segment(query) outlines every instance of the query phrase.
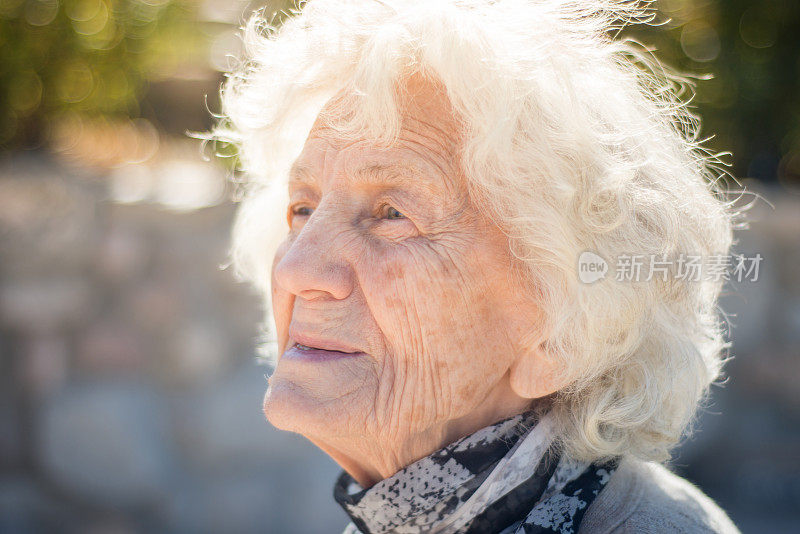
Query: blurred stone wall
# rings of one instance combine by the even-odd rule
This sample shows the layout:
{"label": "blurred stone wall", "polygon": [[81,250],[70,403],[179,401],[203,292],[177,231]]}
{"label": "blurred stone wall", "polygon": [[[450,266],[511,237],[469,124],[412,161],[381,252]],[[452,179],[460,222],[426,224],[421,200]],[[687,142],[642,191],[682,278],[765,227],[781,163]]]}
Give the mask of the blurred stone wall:
{"label": "blurred stone wall", "polygon": [[[338,467],[302,438],[273,430],[264,420],[260,408],[269,369],[256,363],[253,347],[260,315],[258,299],[218,266],[224,262],[234,205],[222,199],[199,209],[176,211],[148,202],[116,203],[107,176],[71,169],[41,152],[11,156],[0,163],[0,384],[0,532],[210,532],[339,533],[347,521],[330,496]],[[798,525],[800,494],[800,303],[800,198],[763,191],[776,208],[759,203],[753,215],[759,220],[738,245],[739,252],[764,255],[759,281],[732,288],[722,305],[732,315],[734,347],[728,383],[714,389],[713,402],[701,413],[698,433],[679,450],[673,467],[718,500],[746,532],[787,531]]]}
{"label": "blurred stone wall", "polygon": [[347,521],[330,497],[337,466],[302,438],[272,429],[262,417],[261,404],[269,369],[256,363],[253,348],[259,316],[259,300],[222,269],[234,205],[226,202],[192,211],[174,212],[152,204],[125,205],[109,201],[106,177],[69,169],[39,153],[7,160],[0,167],[0,351],[2,355],[0,426],[0,532],[248,532],[307,533],[340,531]]}

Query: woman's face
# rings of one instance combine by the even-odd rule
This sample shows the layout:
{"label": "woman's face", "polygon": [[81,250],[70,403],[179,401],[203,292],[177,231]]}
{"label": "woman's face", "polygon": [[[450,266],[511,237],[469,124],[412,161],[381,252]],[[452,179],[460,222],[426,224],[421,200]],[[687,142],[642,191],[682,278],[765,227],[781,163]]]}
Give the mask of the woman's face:
{"label": "woman's face", "polygon": [[[519,339],[535,320],[538,310],[527,297],[529,291],[515,285],[507,237],[472,206],[457,159],[457,137],[448,107],[426,85],[409,85],[412,97],[407,100],[400,139],[392,148],[377,148],[366,142],[343,142],[329,129],[314,127],[293,169],[289,185],[289,234],[277,252],[273,266],[273,308],[279,340],[279,357],[265,401],[265,413],[275,426],[301,433],[317,441],[369,439],[379,443],[403,443],[440,425],[509,399],[507,372],[519,353]],[[296,344],[328,350],[309,350]]]}

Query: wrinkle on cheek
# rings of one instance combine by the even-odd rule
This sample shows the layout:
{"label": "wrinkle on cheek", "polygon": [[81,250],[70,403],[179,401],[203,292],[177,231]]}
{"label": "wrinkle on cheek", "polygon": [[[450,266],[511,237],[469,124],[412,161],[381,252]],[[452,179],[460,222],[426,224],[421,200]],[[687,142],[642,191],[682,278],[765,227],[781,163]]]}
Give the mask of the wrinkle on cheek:
{"label": "wrinkle on cheek", "polygon": [[[413,412],[406,416],[419,421],[448,412],[451,396],[447,355],[441,353],[449,338],[456,334],[448,321],[448,316],[454,312],[450,305],[448,294],[459,293],[459,281],[450,279],[455,268],[447,258],[434,258],[435,254],[431,250],[409,247],[396,255],[394,260],[383,263],[371,283],[383,289],[383,295],[377,306],[379,323],[383,323],[397,365],[404,366],[403,372],[394,376],[395,382],[399,381],[394,394],[398,401],[414,407]],[[414,405],[414,398],[426,400],[418,405]]]}
{"label": "wrinkle on cheek", "polygon": [[394,255],[388,254],[394,258],[390,260],[384,255],[382,261],[372,265],[369,278],[365,280],[366,288],[374,288],[375,291],[367,291],[369,304],[373,311],[373,315],[384,334],[385,354],[381,364],[380,385],[380,393],[375,402],[376,419],[389,428],[395,429],[406,424],[413,416],[409,411],[417,394],[414,389],[421,385],[418,376],[423,352],[421,344],[422,338],[418,320],[410,313],[412,300],[419,296],[407,287],[405,270],[402,263]]}
{"label": "wrinkle on cheek", "polygon": [[344,233],[342,237],[342,243],[337,247],[344,252],[343,257],[351,263],[355,263],[361,258],[365,256],[368,261],[370,254],[363,243],[364,240],[362,235],[357,231],[353,230]]}
{"label": "wrinkle on cheek", "polygon": [[380,377],[380,393],[376,398],[374,407],[375,413],[375,419],[384,429],[388,429],[396,435],[399,430],[400,419],[402,415],[402,403],[405,397],[405,391],[408,369],[403,361],[392,358],[386,358]]}
{"label": "wrinkle on cheek", "polygon": [[405,308],[415,335],[424,339],[423,349],[418,356],[420,365],[425,367],[427,376],[417,377],[433,388],[432,394],[441,411],[468,404],[474,399],[476,384],[486,376],[502,375],[509,361],[508,336],[503,332],[504,326],[497,306],[502,306],[503,291],[498,289],[498,279],[507,277],[504,258],[497,258],[493,246],[475,246],[479,241],[455,235],[445,240],[430,244],[428,249],[404,249],[408,255],[396,264],[383,270],[385,276],[398,290],[398,296],[386,296],[387,306]]}

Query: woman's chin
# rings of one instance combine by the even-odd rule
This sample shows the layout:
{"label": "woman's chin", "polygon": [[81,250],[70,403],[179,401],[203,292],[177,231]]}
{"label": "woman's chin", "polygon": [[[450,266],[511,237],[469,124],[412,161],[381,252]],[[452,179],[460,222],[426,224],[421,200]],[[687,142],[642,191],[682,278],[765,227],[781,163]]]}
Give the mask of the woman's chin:
{"label": "woman's chin", "polygon": [[[338,396],[336,391],[322,391],[279,377],[277,373],[270,378],[269,387],[264,397],[263,410],[266,419],[276,428],[301,434],[307,437],[335,437],[343,434],[348,425],[348,421],[353,420],[352,414],[359,407],[358,395]],[[333,385],[328,381],[327,385],[330,389]]]}

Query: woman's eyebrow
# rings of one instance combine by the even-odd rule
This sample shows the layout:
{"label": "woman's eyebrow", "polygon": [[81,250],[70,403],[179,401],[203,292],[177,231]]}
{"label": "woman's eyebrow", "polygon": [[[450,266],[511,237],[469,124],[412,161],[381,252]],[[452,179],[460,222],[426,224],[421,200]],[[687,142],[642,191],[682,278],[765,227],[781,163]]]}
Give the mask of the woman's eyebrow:
{"label": "woman's eyebrow", "polygon": [[293,164],[288,174],[288,185],[313,185],[316,181],[311,167],[305,164]]}
{"label": "woman's eyebrow", "polygon": [[[382,181],[400,176],[409,177],[410,173],[400,165],[392,164],[370,164],[365,166],[361,167],[350,173],[359,183],[372,183]],[[312,185],[317,181],[312,166],[306,164],[298,163],[291,167],[288,180],[290,184],[299,185]]]}
{"label": "woman's eyebrow", "polygon": [[[437,194],[442,193],[442,188],[437,174],[416,165],[393,163],[372,163],[360,167],[348,173],[355,183],[363,185],[388,185],[392,186],[411,185],[419,186],[432,193]],[[302,186],[312,186],[318,183],[312,166],[302,163],[297,163],[290,168],[288,180],[288,185],[297,187]]]}
{"label": "woman's eyebrow", "polygon": [[411,184],[424,187],[427,190],[433,193],[441,193],[441,187],[437,178],[418,166],[394,163],[390,164],[383,164],[377,163],[364,166],[354,171],[352,175],[358,182],[368,184],[405,185]]}

